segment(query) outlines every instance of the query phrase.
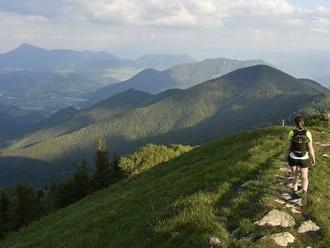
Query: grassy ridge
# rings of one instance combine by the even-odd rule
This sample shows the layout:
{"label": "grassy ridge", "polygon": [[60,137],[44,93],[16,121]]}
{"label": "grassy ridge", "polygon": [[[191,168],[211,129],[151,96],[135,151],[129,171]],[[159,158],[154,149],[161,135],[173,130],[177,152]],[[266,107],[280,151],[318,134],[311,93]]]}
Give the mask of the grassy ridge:
{"label": "grassy ridge", "polygon": [[[163,247],[208,247],[207,240],[212,234],[226,241],[228,247],[255,247],[259,238],[281,230],[277,228],[258,228],[253,223],[275,206],[268,199],[269,194],[276,186],[278,170],[282,165],[281,159],[287,143],[287,134],[290,128],[270,128],[250,131],[204,145],[170,161],[140,172],[128,179],[96,193],[73,205],[48,216],[13,234],[0,243],[0,247]],[[327,247],[330,242],[330,201],[328,177],[330,171],[328,158],[321,156],[330,153],[329,147],[316,146],[318,166],[311,171],[310,204],[303,214],[321,226],[321,235],[313,240],[312,247]],[[316,142],[328,142],[330,138],[330,129],[311,129]],[[253,180],[246,189],[239,193],[240,185],[248,180]],[[306,247],[307,244],[298,239],[291,247]],[[230,238],[230,233],[240,227],[236,239]],[[302,221],[300,217],[296,217],[297,225]],[[293,234],[297,235],[295,229],[289,229]]]}
{"label": "grassy ridge", "polygon": [[[12,235],[0,244],[1,247],[179,247],[197,247],[204,246],[210,235],[216,235],[232,245],[239,247],[252,244],[247,241],[229,239],[230,232],[238,227],[242,227],[242,235],[250,230],[251,223],[256,217],[260,217],[264,208],[262,197],[266,188],[279,165],[278,158],[282,153],[286,144],[287,130],[279,128],[261,129],[243,133],[224,140],[217,141],[203,146],[169,162],[162,164],[136,175],[125,181],[118,183],[79,202],[69,207],[35,222],[28,227]],[[249,179],[255,179],[257,187],[243,194],[238,198],[234,197],[237,187]],[[218,216],[225,216],[230,222],[220,221]]]}
{"label": "grassy ridge", "polygon": [[[310,173],[311,184],[310,187],[311,193],[310,195],[311,205],[309,209],[308,214],[312,216],[321,227],[323,227],[322,232],[322,236],[323,238],[319,245],[312,247],[329,247],[330,241],[330,183],[329,185],[330,166],[329,168],[330,163],[329,158],[321,156],[324,154],[330,155],[330,146],[326,147],[316,146],[317,158],[317,165]],[[320,129],[320,132],[316,132],[316,140],[319,142],[330,142],[330,129]]]}

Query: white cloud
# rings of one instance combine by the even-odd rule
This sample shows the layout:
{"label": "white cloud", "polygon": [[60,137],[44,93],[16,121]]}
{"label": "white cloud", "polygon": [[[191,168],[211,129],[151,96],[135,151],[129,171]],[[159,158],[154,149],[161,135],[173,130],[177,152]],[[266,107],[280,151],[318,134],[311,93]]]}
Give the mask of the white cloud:
{"label": "white cloud", "polygon": [[330,16],[330,8],[324,7],[325,6],[320,6],[318,7],[317,8],[317,12],[320,14],[326,15]]}
{"label": "white cloud", "polygon": [[228,18],[234,18],[241,15],[258,16],[266,16],[289,15],[295,12],[295,8],[286,0],[206,0],[202,1],[198,0],[184,0],[180,1],[166,0],[147,0],[143,1],[131,0],[98,0],[94,1],[86,0],[69,0],[81,6],[82,12],[86,14],[86,18],[90,21],[115,22],[123,23],[133,25],[148,25],[181,26],[205,27],[220,26]]}
{"label": "white cloud", "polygon": [[45,0],[32,0],[20,5],[21,0],[0,0],[0,51],[5,51],[21,43],[26,42],[45,47],[54,48],[66,47],[65,48],[106,50],[120,54],[133,54],[137,56],[149,52],[197,53],[201,54],[205,51],[212,55],[218,50],[223,54],[228,47],[237,53],[258,49],[283,51],[283,48],[290,50],[299,48],[318,49],[329,49],[330,39],[329,33],[330,27],[330,8],[323,6],[315,7],[299,5],[294,6],[287,0],[153,0],[56,0],[47,5]]}
{"label": "white cloud", "polygon": [[314,32],[324,33],[325,34],[330,32],[330,9],[325,7],[319,6],[320,7],[312,8],[301,8],[297,9],[295,15],[290,18],[288,18],[285,22],[289,27],[294,28],[300,30],[308,30]]}
{"label": "white cloud", "polygon": [[236,1],[229,1],[240,14],[245,14],[249,13],[250,15],[261,16],[287,15],[292,14],[296,11],[295,7],[289,4],[290,3],[286,0],[240,0]]}

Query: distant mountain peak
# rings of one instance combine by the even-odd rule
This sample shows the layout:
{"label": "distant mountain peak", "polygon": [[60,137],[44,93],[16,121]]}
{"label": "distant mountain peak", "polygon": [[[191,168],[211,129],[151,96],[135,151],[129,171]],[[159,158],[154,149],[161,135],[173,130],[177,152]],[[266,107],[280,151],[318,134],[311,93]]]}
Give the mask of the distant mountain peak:
{"label": "distant mountain peak", "polygon": [[139,90],[132,88],[129,89],[123,92],[117,94],[112,97],[126,96],[134,94],[134,95],[138,94],[148,96],[152,96],[153,94]]}
{"label": "distant mountain peak", "polygon": [[15,49],[13,50],[25,50],[29,49],[30,51],[30,49],[37,50],[44,50],[44,49],[27,43],[23,43]]}
{"label": "distant mountain peak", "polygon": [[240,68],[225,75],[224,76],[224,77],[229,76],[234,74],[247,73],[247,72],[250,73],[257,75],[261,73],[269,72],[273,72],[283,74],[285,74],[291,77],[293,77],[292,76],[276,68],[272,67],[268,65],[262,64],[257,64],[259,65],[254,65],[246,67]]}
{"label": "distant mountain peak", "polygon": [[10,55],[17,54],[27,54],[25,53],[31,54],[36,53],[36,54],[44,51],[48,51],[46,49],[42,48],[26,43],[22,43],[21,45],[14,49],[6,53],[6,54]]}
{"label": "distant mountain peak", "polygon": [[23,43],[19,46],[17,47],[20,48],[27,48],[31,47],[35,48],[36,46],[33,45],[28,43]]}
{"label": "distant mountain peak", "polygon": [[135,76],[141,74],[155,73],[159,73],[160,71],[156,69],[152,68],[147,68],[143,70],[135,75]]}

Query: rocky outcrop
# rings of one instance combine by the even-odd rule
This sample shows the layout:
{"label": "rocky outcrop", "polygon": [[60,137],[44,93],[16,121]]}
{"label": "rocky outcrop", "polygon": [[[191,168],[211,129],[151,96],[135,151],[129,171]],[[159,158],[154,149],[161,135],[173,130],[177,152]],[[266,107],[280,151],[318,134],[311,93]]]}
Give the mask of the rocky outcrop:
{"label": "rocky outcrop", "polygon": [[287,247],[288,245],[289,244],[294,242],[295,240],[295,238],[291,233],[287,232],[283,232],[281,233],[276,233],[265,237],[261,239],[266,240],[268,240],[269,239],[274,241],[276,245],[278,245],[282,247]]}
{"label": "rocky outcrop", "polygon": [[309,220],[308,221],[304,221],[299,227],[298,229],[298,233],[302,234],[303,233],[310,232],[314,232],[320,230],[320,227],[316,225],[313,221]]}
{"label": "rocky outcrop", "polygon": [[286,212],[277,210],[278,209],[273,209],[260,220],[255,222],[255,224],[262,226],[267,225],[273,226],[290,227],[294,226],[296,224],[294,218]]}

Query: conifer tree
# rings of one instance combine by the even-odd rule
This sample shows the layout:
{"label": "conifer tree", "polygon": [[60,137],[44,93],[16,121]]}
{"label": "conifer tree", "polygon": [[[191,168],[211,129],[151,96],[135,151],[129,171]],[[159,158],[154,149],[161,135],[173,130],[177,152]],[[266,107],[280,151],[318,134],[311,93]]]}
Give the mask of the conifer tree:
{"label": "conifer tree", "polygon": [[56,209],[61,208],[63,208],[71,204],[75,201],[74,190],[73,180],[70,178],[69,180],[59,183],[57,187],[56,186],[55,201],[55,207]]}
{"label": "conifer tree", "polygon": [[3,236],[7,229],[8,216],[10,204],[10,202],[8,194],[4,191],[2,191],[0,195],[0,237],[4,237]]}
{"label": "conifer tree", "polygon": [[123,175],[122,169],[121,168],[119,164],[120,159],[119,158],[116,152],[115,154],[114,152],[113,157],[111,165],[113,176],[115,180],[119,180]]}
{"label": "conifer tree", "polygon": [[81,199],[91,192],[91,179],[90,177],[88,168],[85,160],[84,159],[77,167],[75,172],[73,176],[74,198],[75,202]]}
{"label": "conifer tree", "polygon": [[4,191],[2,191],[0,197],[0,216],[2,221],[5,222],[6,222],[8,216],[9,204],[10,204],[9,199],[8,193]]}
{"label": "conifer tree", "polygon": [[94,190],[98,190],[107,187],[110,183],[111,174],[110,169],[110,162],[108,157],[108,153],[105,141],[101,139],[99,139],[97,152],[96,155],[96,167],[95,172],[93,176]]}
{"label": "conifer tree", "polygon": [[57,185],[56,183],[52,183],[44,188],[44,196],[40,199],[42,211],[45,215],[46,214],[54,210],[55,210],[55,202]]}
{"label": "conifer tree", "polygon": [[16,209],[17,227],[20,227],[28,224],[35,219],[38,215],[39,206],[37,197],[35,192],[33,188],[25,183],[21,183],[16,186],[17,204]]}

